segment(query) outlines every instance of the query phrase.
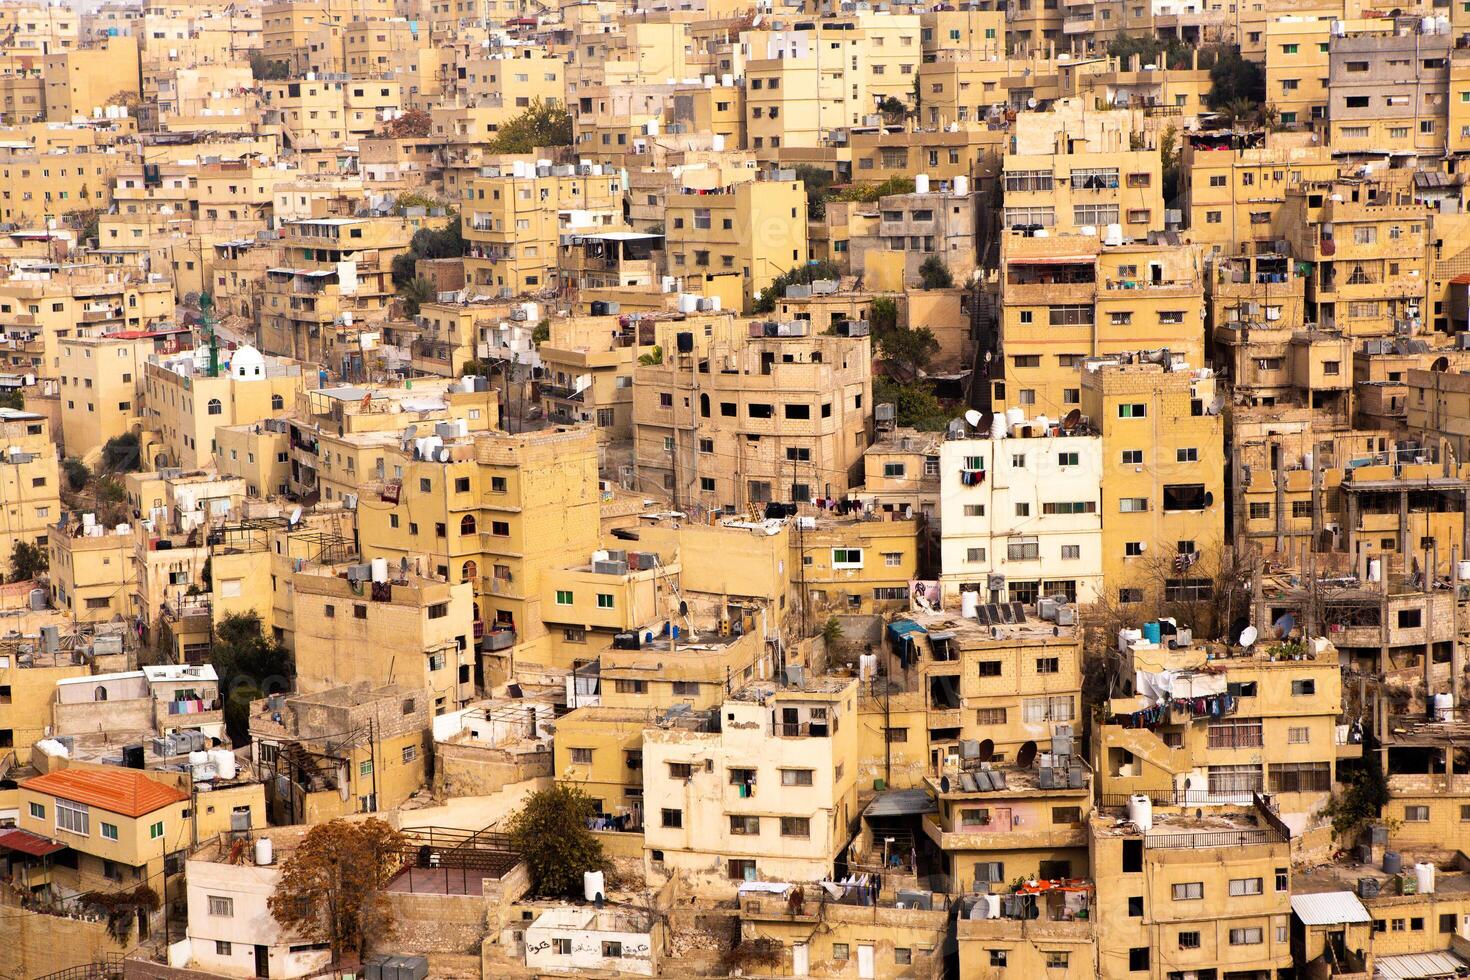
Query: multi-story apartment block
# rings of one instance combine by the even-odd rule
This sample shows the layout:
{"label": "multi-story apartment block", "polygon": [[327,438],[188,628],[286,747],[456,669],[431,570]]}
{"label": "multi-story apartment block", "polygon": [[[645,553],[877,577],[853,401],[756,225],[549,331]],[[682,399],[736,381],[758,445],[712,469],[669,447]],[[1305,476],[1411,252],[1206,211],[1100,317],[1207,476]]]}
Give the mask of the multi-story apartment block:
{"label": "multi-story apartment block", "polygon": [[675,503],[711,510],[742,510],[769,502],[843,496],[857,481],[863,453],[868,444],[871,413],[870,345],[867,337],[808,336],[805,322],[778,324],[755,321],[748,337],[711,338],[705,351],[696,354],[693,334],[676,336],[675,351],[665,351],[662,363],[635,368],[633,400],[634,459],[640,486],[670,494]]}
{"label": "multi-story apartment block", "polygon": [[489,287],[503,297],[537,293],[558,285],[557,268],[564,233],[615,231],[622,223],[620,178],[602,165],[570,166],[528,165],[519,161],[506,168],[488,168],[468,183],[461,218],[468,249],[465,262],[466,280],[480,287]]}
{"label": "multi-story apartment block", "polygon": [[1103,515],[1100,511],[1105,468],[1102,440],[1094,433],[1057,431],[1048,423],[1021,421],[1013,425],[998,417],[1002,432],[963,439],[945,440],[939,447],[940,550],[941,582],[946,593],[977,592],[984,600],[1034,603],[1039,596],[1066,595],[1072,602],[1091,603],[1104,592]]}
{"label": "multi-story apartment block", "polygon": [[646,873],[653,879],[680,873],[703,890],[731,891],[741,882],[760,880],[818,882],[831,875],[833,863],[847,843],[847,827],[856,814],[857,683],[853,679],[816,678],[794,686],[758,681],[738,689],[700,726],[673,725],[645,730],[643,748]]}
{"label": "multi-story apartment block", "polygon": [[808,262],[806,196],[802,181],[767,179],[697,190],[685,186],[666,200],[665,236],[668,274],[682,280],[686,290],[719,299],[726,309],[744,309],[779,276]]}

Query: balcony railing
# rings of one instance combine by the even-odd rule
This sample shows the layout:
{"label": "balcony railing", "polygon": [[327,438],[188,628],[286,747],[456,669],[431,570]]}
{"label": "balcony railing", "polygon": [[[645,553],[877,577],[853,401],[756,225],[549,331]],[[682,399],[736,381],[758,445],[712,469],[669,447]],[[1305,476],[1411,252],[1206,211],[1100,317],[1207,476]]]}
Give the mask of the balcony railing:
{"label": "balcony railing", "polygon": [[1277,830],[1270,828],[1259,828],[1228,831],[1202,832],[1190,832],[1175,834],[1150,834],[1145,837],[1145,846],[1150,849],[1194,849],[1239,847],[1286,842],[1286,838]]}

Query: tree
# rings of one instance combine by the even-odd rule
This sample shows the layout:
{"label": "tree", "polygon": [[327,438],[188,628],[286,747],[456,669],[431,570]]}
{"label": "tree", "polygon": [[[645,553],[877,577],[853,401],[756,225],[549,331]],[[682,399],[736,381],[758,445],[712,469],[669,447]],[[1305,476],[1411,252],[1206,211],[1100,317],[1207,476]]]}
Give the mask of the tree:
{"label": "tree", "polygon": [[774,278],[771,284],[756,297],[752,304],[752,312],[757,313],[768,313],[774,310],[777,299],[783,295],[787,286],[794,284],[807,284],[817,280],[836,279],[840,274],[836,265],[828,261],[814,261],[791,269]]}
{"label": "tree", "polygon": [[100,464],[102,471],[106,473],[127,473],[139,471],[142,467],[140,444],[138,434],[129,432],[109,439],[103,446]]}
{"label": "tree", "polygon": [[417,316],[423,304],[434,301],[438,294],[434,284],[431,280],[421,277],[416,277],[401,286],[398,291],[398,295],[403,299],[406,315],[411,316]]}
{"label": "tree", "polygon": [[428,112],[422,109],[416,108],[408,110],[384,124],[384,135],[390,138],[400,139],[405,138],[420,138],[429,136],[432,130],[432,118]]}
{"label": "tree", "polygon": [[655,345],[649,353],[642,354],[638,358],[639,365],[646,366],[654,366],[662,364],[663,360],[663,350],[661,345]]}
{"label": "tree", "polygon": [[1242,56],[1237,46],[1217,48],[1214,64],[1210,68],[1211,87],[1207,100],[1209,108],[1219,111],[1239,101],[1255,104],[1263,102],[1265,98],[1265,75],[1261,65]]}
{"label": "tree", "polygon": [[892,297],[882,296],[873,300],[869,308],[868,318],[871,334],[875,339],[880,339],[889,332],[898,328],[898,309],[896,301]]}
{"label": "tree", "polygon": [[258,81],[286,80],[290,74],[288,63],[269,59],[259,51],[253,51],[249,59],[253,79]]}
{"label": "tree", "polygon": [[832,181],[832,176],[826,169],[802,163],[795,168],[796,177],[803,183],[807,194],[808,219],[813,220],[822,220],[825,216],[825,205]]}
{"label": "tree", "polygon": [[405,836],[377,817],[370,817],[360,822],[338,819],[313,826],[282,865],[276,887],[267,904],[272,916],[287,932],[309,942],[326,943],[331,947],[334,963],[340,962],[343,952],[351,949],[359,959],[365,957],[370,939],[380,942],[392,936],[394,925],[385,896],[386,887],[399,868],[407,842]]}
{"label": "tree", "polygon": [[572,118],[563,106],[538,100],[522,113],[500,126],[494,138],[489,141],[487,151],[494,154],[530,154],[540,148],[571,145],[573,137]]}
{"label": "tree", "polygon": [[557,784],[532,795],[510,819],[508,830],[512,843],[526,861],[530,874],[532,891],[539,896],[558,897],[579,894],[582,889],[584,872],[606,869],[608,863],[601,844],[588,828],[587,820],[597,814],[597,803],[576,786]]}
{"label": "tree", "polygon": [[836,195],[840,200],[862,203],[876,203],[884,196],[913,193],[916,187],[912,178],[894,176],[876,184],[859,184],[849,185]]}
{"label": "tree", "polygon": [[142,105],[142,98],[137,92],[126,89],[122,89],[114,93],[106,99],[105,105],[126,107],[130,113],[135,113]]}
{"label": "tree", "polygon": [[1171,124],[1161,134],[1159,143],[1162,171],[1163,195],[1166,205],[1171,205],[1178,200],[1180,170],[1178,132],[1177,128]]}
{"label": "tree", "polygon": [[62,469],[69,489],[75,493],[80,493],[85,488],[92,478],[91,470],[79,459],[72,457],[67,457],[62,464]]}
{"label": "tree", "polygon": [[941,258],[937,255],[930,255],[921,265],[919,271],[922,288],[926,290],[952,288],[954,284],[952,276]]}
{"label": "tree", "polygon": [[885,117],[885,121],[890,122],[901,121],[907,114],[907,107],[902,100],[890,95],[883,98],[877,103],[878,112]]}
{"label": "tree", "polygon": [[946,410],[927,385],[920,383],[905,383],[882,377],[873,380],[873,397],[875,403],[890,403],[895,405],[896,424],[924,431],[942,431],[955,415]]}
{"label": "tree", "polygon": [[940,347],[931,330],[925,327],[907,329],[894,329],[886,331],[878,341],[882,359],[892,375],[902,379],[912,381],[925,371]]}
{"label": "tree", "polygon": [[49,557],[46,549],[30,542],[18,540],[14,547],[11,558],[11,566],[10,581],[15,582],[30,580],[48,571],[49,567]]}
{"label": "tree", "polygon": [[533,343],[538,345],[549,340],[550,332],[550,322],[548,318],[542,318],[537,324],[533,331],[532,337]]}
{"label": "tree", "polygon": [[219,686],[224,695],[223,713],[227,731],[233,741],[242,743],[248,740],[248,715],[250,702],[266,695],[290,690],[294,667],[290,654],[281,644],[266,638],[259,614],[252,612],[227,614],[215,627],[210,657],[219,679]]}
{"label": "tree", "polygon": [[463,255],[465,246],[460,220],[457,212],[451,211],[445,224],[438,228],[419,228],[412,237],[408,251],[395,256],[390,266],[395,287],[401,288],[417,277],[416,262],[421,259],[455,258]]}
{"label": "tree", "polygon": [[24,410],[24,392],[19,388],[6,388],[0,390],[0,407],[20,411]]}

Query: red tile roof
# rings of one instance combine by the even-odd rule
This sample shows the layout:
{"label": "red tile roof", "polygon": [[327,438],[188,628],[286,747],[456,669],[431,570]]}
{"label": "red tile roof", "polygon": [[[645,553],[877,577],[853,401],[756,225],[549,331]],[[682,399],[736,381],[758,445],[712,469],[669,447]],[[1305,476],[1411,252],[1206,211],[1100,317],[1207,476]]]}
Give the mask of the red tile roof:
{"label": "red tile roof", "polygon": [[150,778],[138,769],[109,768],[99,770],[65,769],[21,781],[20,788],[59,797],[130,817],[139,817],[188,798],[183,792]]}

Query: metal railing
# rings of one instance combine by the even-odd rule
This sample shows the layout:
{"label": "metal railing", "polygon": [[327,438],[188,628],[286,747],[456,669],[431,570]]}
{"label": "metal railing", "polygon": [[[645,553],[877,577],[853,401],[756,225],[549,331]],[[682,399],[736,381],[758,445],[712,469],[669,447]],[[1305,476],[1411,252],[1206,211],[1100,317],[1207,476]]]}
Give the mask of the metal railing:
{"label": "metal railing", "polygon": [[1152,834],[1143,838],[1148,849],[1187,849],[1237,847],[1286,842],[1286,838],[1274,828],[1263,828],[1228,831],[1198,832],[1162,835]]}

